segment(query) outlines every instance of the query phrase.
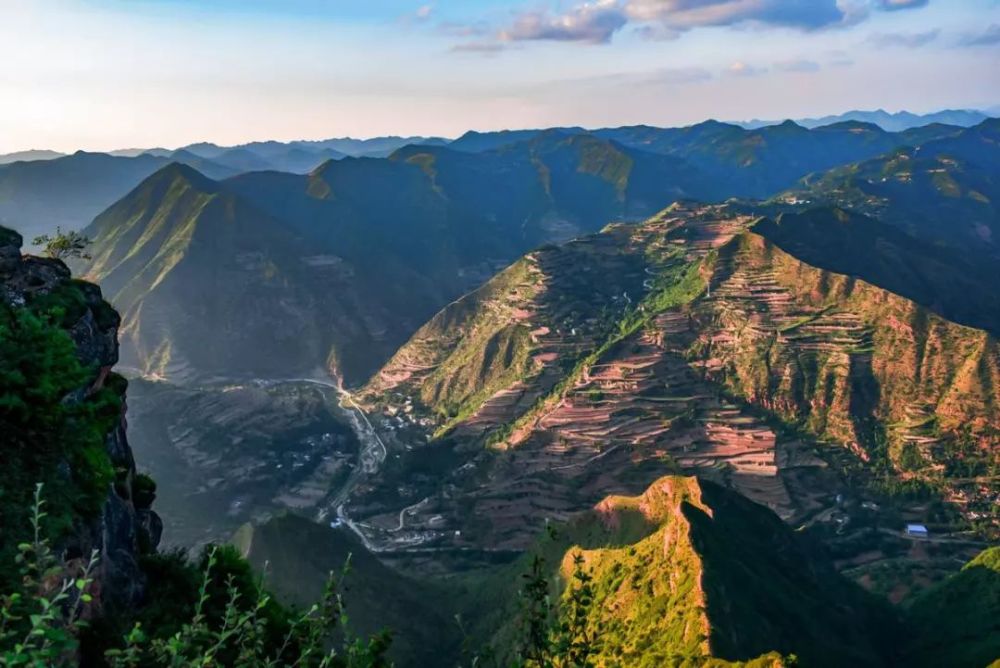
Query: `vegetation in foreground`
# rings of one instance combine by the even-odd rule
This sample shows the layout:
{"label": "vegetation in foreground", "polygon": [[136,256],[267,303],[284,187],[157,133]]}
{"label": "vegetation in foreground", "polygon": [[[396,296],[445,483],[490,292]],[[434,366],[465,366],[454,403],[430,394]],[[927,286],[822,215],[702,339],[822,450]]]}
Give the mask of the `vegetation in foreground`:
{"label": "vegetation in foreground", "polygon": [[[191,666],[228,666],[377,667],[390,665],[385,656],[390,640],[386,632],[361,641],[346,631],[348,619],[340,592],[342,577],[330,574],[321,600],[303,611],[294,611],[277,604],[233,547],[207,547],[197,565],[176,554],[151,557],[144,566],[150,578],[149,603],[137,613],[126,633],[116,638],[108,634],[125,620],[102,619],[95,597],[94,573],[101,556],[94,551],[87,560],[64,564],[52,549],[42,525],[47,516],[40,483],[36,488],[31,522],[33,537],[18,546],[19,583],[0,597],[0,666],[51,666],[84,663],[120,668]],[[337,644],[330,641],[334,630],[340,630]]]}
{"label": "vegetation in foreground", "polygon": [[[38,481],[50,483],[49,512],[45,514],[47,527],[57,535],[68,530],[75,518],[93,518],[117,475],[105,448],[105,437],[120,419],[125,380],[112,375],[104,387],[79,400],[67,401],[66,397],[77,394],[92,376],[93,370],[84,367],[78,360],[74,343],[60,324],[76,303],[71,284],[60,293],[52,292],[24,308],[12,308],[0,305],[0,359],[5,360],[0,370],[0,422],[3,426],[4,464],[0,469],[0,524],[14,535],[25,535],[27,527],[24,509],[30,507],[34,484]],[[12,580],[13,545],[6,539],[0,546],[0,585],[6,586]],[[48,307],[62,298],[62,305]],[[64,475],[67,466],[73,476]]]}

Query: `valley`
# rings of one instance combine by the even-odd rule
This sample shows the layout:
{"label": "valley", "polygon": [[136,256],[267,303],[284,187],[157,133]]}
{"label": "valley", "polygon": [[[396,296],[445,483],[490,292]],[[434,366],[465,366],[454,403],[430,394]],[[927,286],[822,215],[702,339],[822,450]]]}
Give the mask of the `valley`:
{"label": "valley", "polygon": [[0,668],[1000,668],[1000,0],[0,0],[0,557]]}
{"label": "valley", "polygon": [[247,521],[262,522],[283,509],[313,515],[326,511],[335,492],[348,485],[360,464],[362,448],[333,389],[302,382],[248,381],[198,387],[183,387],[133,378],[130,385],[129,428],[136,438],[136,450],[143,469],[158,481],[158,504],[165,513],[164,543],[173,546],[196,546],[225,538]]}
{"label": "valley", "polygon": [[[213,172],[176,162],[154,170],[88,224],[93,243],[65,261],[101,288],[70,278],[63,261],[21,256],[22,238],[4,230],[0,275],[25,265],[2,294],[10,309],[35,308],[84,343],[101,327],[102,365],[91,388],[119,387],[132,448],[110,488],[144,524],[133,561],[158,568],[219,543],[235,545],[248,570],[278,567],[269,586],[283,602],[308,606],[323,596],[323,576],[356,559],[358,584],[344,589],[365,637],[389,623],[401,628],[392,656],[402,666],[460,662],[468,644],[510,655],[523,622],[525,587],[577,614],[581,634],[601,633],[594,661],[609,665],[706,659],[772,667],[793,654],[814,666],[895,666],[916,656],[912,628],[923,628],[930,657],[953,629],[928,622],[933,601],[980,577],[984,601],[993,590],[1000,519],[1000,311],[995,286],[996,121],[966,128],[931,127],[892,133],[855,121],[807,130],[791,122],[750,130],[711,121],[685,128],[557,129],[468,134],[456,140],[369,144],[377,156],[333,155],[310,170]],[[250,144],[236,149],[195,145],[205,159],[252,168],[254,151],[291,165],[302,146]],[[985,657],[995,645],[975,642],[969,656]],[[162,544],[164,563],[148,551],[150,542]]]}
{"label": "valley", "polygon": [[[639,493],[660,476],[684,472],[719,482],[768,507],[793,526],[811,527],[834,544],[871,543],[879,515],[891,522],[885,540],[898,546],[862,564],[855,556],[865,551],[851,546],[842,561],[860,580],[909,540],[899,532],[900,516],[934,525],[936,538],[955,530],[959,542],[970,522],[987,527],[996,493],[990,474],[964,475],[947,464],[956,448],[964,449],[969,471],[990,471],[995,453],[997,348],[992,336],[947,322],[875,287],[801,263],[768,241],[779,230],[742,205],[706,205],[682,201],[640,224],[610,224],[600,233],[535,250],[432,318],[365,385],[354,391],[316,371],[296,379],[253,380],[265,393],[318,393],[341,437],[332,464],[318,470],[291,463],[304,473],[246,507],[230,481],[220,491],[241,508],[221,524],[205,528],[202,539],[217,539],[248,519],[262,522],[286,509],[353,532],[370,552],[417,572],[483,566],[528,548],[544,525],[563,523],[607,495]],[[295,430],[267,434],[271,454],[251,467],[282,466]],[[226,426],[238,439],[260,437],[256,414],[244,413]],[[796,237],[795,252],[817,259],[807,237]],[[174,424],[173,448],[184,450],[188,431]],[[206,388],[206,395],[238,395],[224,384]],[[945,381],[940,374],[970,368],[971,376]],[[919,384],[908,385],[909,364],[919,365]],[[157,479],[163,467],[152,450],[147,458]],[[152,405],[140,388],[133,399],[137,406]],[[229,466],[235,454],[224,450],[215,457]],[[939,499],[933,507],[940,517],[932,519],[926,494]],[[177,543],[199,542],[193,533],[180,534]],[[283,410],[302,411],[300,395]],[[905,460],[903,474],[884,473]],[[881,512],[867,512],[861,505],[885,505]],[[134,429],[149,433],[140,413]],[[254,410],[273,411],[271,398]],[[213,460],[201,452],[198,467]],[[973,405],[981,419],[968,421]]]}

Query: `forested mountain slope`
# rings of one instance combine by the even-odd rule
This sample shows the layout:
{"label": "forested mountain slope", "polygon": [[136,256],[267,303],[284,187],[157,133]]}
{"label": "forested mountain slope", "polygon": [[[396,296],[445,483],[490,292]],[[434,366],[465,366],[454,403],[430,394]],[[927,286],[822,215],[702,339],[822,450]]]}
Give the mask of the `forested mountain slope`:
{"label": "forested mountain slope", "polygon": [[642,218],[684,192],[702,187],[696,172],[673,158],[632,152],[599,139],[551,134],[505,152],[476,157],[431,147],[412,147],[386,160],[366,158],[330,161],[307,176],[258,171],[217,183],[178,165],[163,169],[94,220],[86,232],[95,239],[87,274],[99,281],[125,318],[124,355],[129,365],[176,380],[232,374],[300,374],[328,367],[351,383],[363,380],[440,307],[492,276],[494,272],[531,247],[599,229],[610,218]]}
{"label": "forested mountain slope", "polygon": [[925,143],[915,148],[902,149],[859,163],[849,165],[806,179],[802,187],[784,198],[797,203],[803,200],[830,202],[859,213],[869,214],[920,239],[953,247],[971,258],[986,256],[981,262],[995,263],[1000,253],[1000,211],[996,208],[1000,197],[1000,179],[997,175],[1000,164],[1000,120],[992,119],[952,136]]}

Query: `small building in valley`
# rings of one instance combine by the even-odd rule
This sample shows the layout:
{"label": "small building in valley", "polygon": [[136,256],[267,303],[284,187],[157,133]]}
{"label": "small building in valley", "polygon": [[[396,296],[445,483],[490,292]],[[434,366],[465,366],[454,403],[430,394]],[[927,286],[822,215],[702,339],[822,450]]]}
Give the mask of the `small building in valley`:
{"label": "small building in valley", "polygon": [[929,532],[926,526],[922,524],[907,524],[905,532],[908,536],[920,538],[926,538],[929,536]]}

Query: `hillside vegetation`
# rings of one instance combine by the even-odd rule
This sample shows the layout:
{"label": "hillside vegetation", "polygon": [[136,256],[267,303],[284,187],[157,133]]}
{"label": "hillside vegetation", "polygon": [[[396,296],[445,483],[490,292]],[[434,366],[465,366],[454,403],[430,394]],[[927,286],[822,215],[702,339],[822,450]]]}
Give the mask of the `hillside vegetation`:
{"label": "hillside vegetation", "polygon": [[[463,142],[408,144],[385,158],[335,158],[305,174],[253,171],[215,182],[175,167],[165,168],[98,217],[86,232],[97,241],[89,276],[109,284],[108,294],[126,316],[125,356],[133,366],[177,380],[244,372],[273,374],[276,366],[298,375],[327,367],[353,384],[364,381],[440,308],[480,285],[528,250],[595,232],[610,222],[642,220],[680,197],[716,201],[734,196],[771,197],[809,174],[836,168],[824,177],[811,177],[801,198],[830,200],[870,213],[926,242],[958,244],[961,253],[976,241],[990,249],[995,216],[990,171],[996,160],[995,124],[988,121],[969,129],[932,128],[921,133],[887,133],[869,124],[847,123],[809,130],[790,123],[751,130],[714,122],[679,129],[623,128],[586,133],[573,128],[504,135],[492,144],[479,135],[479,150],[463,149]],[[254,325],[245,337],[267,353],[252,361],[243,342],[229,343],[235,332],[229,303],[207,303],[209,295],[180,286],[204,284],[210,274],[230,297],[238,281],[275,306],[256,313],[248,303],[238,307]],[[208,355],[194,348],[165,314],[183,299],[199,321],[194,327]],[[972,325],[990,326],[990,300],[964,300],[954,307],[954,317]],[[991,271],[979,248],[960,262],[978,276]],[[295,351],[286,340],[283,326],[268,319],[276,311],[301,334]],[[216,159],[228,153],[201,146],[190,161]],[[951,292],[927,290],[931,305],[943,304]],[[948,275],[928,269],[921,278],[944,285]],[[193,186],[189,191],[169,186],[177,177]],[[935,226],[942,219],[961,220],[961,226]],[[217,256],[234,267],[208,267]],[[511,338],[496,345],[518,346]]]}
{"label": "hillside vegetation", "polygon": [[1000,656],[1000,559],[1000,548],[994,547],[984,551],[977,557],[965,565],[961,571],[916,600],[909,611],[914,639],[908,661],[917,666],[935,666],[948,665],[957,668],[992,665]]}
{"label": "hillside vegetation", "polygon": [[980,256],[945,247],[909,235],[894,226],[869,217],[833,207],[818,207],[798,212],[785,212],[763,220],[754,226],[754,232],[766,238],[791,255],[807,263],[838,273],[853,276],[911,300],[952,321],[1000,334],[1000,297],[992,286],[994,263]]}
{"label": "hillside vegetation", "polygon": [[836,574],[828,564],[790,531],[774,514],[714,484],[692,478],[670,477],[657,480],[639,497],[610,496],[564,530],[556,540],[568,546],[559,571],[566,580],[571,572],[573,555],[582,555],[584,568],[593,578],[594,601],[588,623],[604,639],[597,663],[652,666],[709,656],[730,661],[746,661],[770,652],[793,655],[809,666],[883,665],[893,632],[891,617],[859,589]]}
{"label": "hillside vegetation", "polygon": [[[373,531],[394,524],[395,508],[409,507],[408,526],[426,540],[523,548],[534,528],[610,493],[639,491],[661,475],[680,469],[724,482],[792,521],[819,511],[841,484],[829,472],[830,464],[858,486],[888,491],[931,485],[971,517],[990,512],[989,477],[996,468],[1000,425],[1000,348],[990,333],[952,323],[906,299],[864,281],[804,263],[756,232],[774,233],[776,226],[723,207],[676,205],[641,226],[612,226],[603,233],[532,253],[480,291],[444,309],[371,380],[362,398],[383,414],[383,424],[409,445],[422,433],[435,438],[406,455],[399,475],[425,458],[452,469],[444,484],[405,484],[405,495],[388,491],[400,483],[392,472],[363,502]],[[840,225],[838,215],[821,215],[807,220],[783,219],[779,229],[787,246],[801,229],[803,246],[821,258],[816,227]],[[498,336],[513,329],[527,333],[515,347],[498,347]],[[449,528],[461,529],[460,540],[450,536]],[[901,260],[916,265],[920,254]]]}
{"label": "hillside vegetation", "polygon": [[971,259],[984,255],[985,268],[996,262],[1000,240],[1000,212],[997,208],[1000,192],[997,170],[1000,165],[1000,120],[991,119],[954,135],[927,142],[915,148],[908,148],[810,177],[791,199],[831,202],[859,213],[866,213],[903,230],[916,238],[956,248]]}
{"label": "hillside vegetation", "polygon": [[282,515],[258,526],[245,525],[234,535],[233,543],[255,568],[265,575],[267,585],[283,603],[305,609],[321,598],[328,575],[346,570],[342,598],[350,618],[351,631],[365,638],[387,630],[393,635],[390,656],[399,666],[425,666],[446,664],[457,658],[460,640],[459,629],[449,612],[448,590],[443,586],[412,580],[384,566],[347,531],[331,529],[294,515]]}
{"label": "hillside vegetation", "polygon": [[314,316],[325,304],[317,299],[324,284],[331,293],[337,275],[326,267],[312,267],[301,260],[305,250],[281,225],[191,169],[176,164],[157,173],[126,198],[97,218],[89,230],[95,239],[87,275],[101,284],[110,301],[122,312],[122,363],[154,376],[184,379],[199,374],[224,375],[232,372],[281,374],[289,369],[310,368],[322,363],[326,354],[325,342],[352,332],[329,331]]}
{"label": "hillside vegetation", "polygon": [[162,169],[94,220],[86,233],[95,240],[87,275],[100,282],[124,318],[123,356],[129,365],[175,381],[247,373],[290,376],[328,367],[351,382],[363,379],[436,311],[533,246],[599,229],[611,217],[645,217],[684,191],[681,184],[697,179],[673,158],[638,154],[592,137],[565,137],[554,134],[495,155],[473,156],[435,147],[413,146],[387,160],[366,158],[330,161],[306,176],[257,171],[217,183],[180,164]]}

